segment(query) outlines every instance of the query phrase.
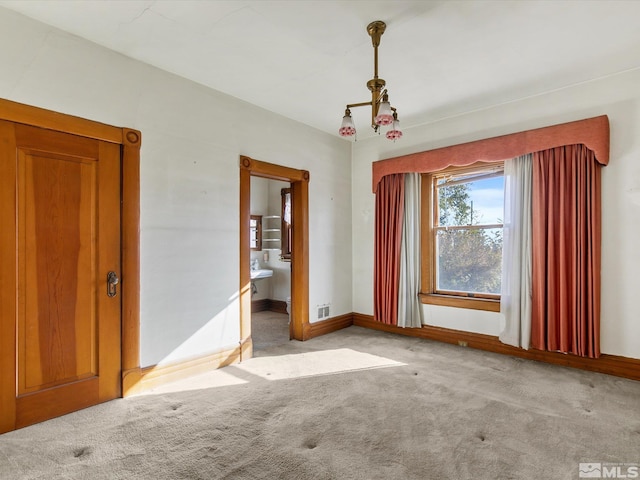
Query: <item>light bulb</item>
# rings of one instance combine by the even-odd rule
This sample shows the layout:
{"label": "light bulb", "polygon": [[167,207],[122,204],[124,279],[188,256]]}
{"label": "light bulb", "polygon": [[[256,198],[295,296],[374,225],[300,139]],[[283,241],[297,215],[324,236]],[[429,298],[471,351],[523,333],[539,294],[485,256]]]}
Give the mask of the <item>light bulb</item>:
{"label": "light bulb", "polygon": [[342,124],[339,130],[339,134],[344,137],[347,137],[355,135],[356,129],[352,119],[350,115],[350,110],[346,110],[344,118],[343,116]]}
{"label": "light bulb", "polygon": [[386,138],[394,141],[401,138],[403,134],[399,126],[399,122],[396,117],[393,121],[392,126],[390,130],[386,132]]}
{"label": "light bulb", "polygon": [[374,120],[376,124],[384,126],[392,124],[393,120],[393,113],[391,109],[390,103],[387,101],[382,101],[380,105],[377,115]]}

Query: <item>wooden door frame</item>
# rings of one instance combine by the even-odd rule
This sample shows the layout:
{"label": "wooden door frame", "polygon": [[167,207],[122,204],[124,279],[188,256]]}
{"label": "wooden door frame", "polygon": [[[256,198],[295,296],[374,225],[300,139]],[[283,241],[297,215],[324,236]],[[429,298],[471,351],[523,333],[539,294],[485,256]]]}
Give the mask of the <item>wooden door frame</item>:
{"label": "wooden door frame", "polygon": [[302,341],[310,338],[309,307],[309,259],[308,236],[308,185],[310,178],[309,172],[255,160],[246,156],[240,156],[240,234],[239,245],[240,267],[240,285],[239,289],[240,303],[240,338],[241,360],[250,359],[254,351],[251,336],[251,290],[250,267],[250,228],[251,176],[283,181],[291,183],[292,194],[293,240],[292,248],[291,285],[291,338]]}
{"label": "wooden door frame", "polygon": [[[123,397],[131,393],[141,377],[140,370],[140,259],[139,236],[140,212],[140,161],[141,133],[135,129],[116,127],[85,119],[11,101],[0,98],[0,120],[8,121],[57,131],[103,141],[120,145],[121,151],[121,292],[122,297],[121,310],[121,382]],[[15,341],[15,322],[13,322],[13,339],[0,337],[0,352],[4,342]],[[0,357],[1,362],[13,362],[15,372],[15,359]]]}

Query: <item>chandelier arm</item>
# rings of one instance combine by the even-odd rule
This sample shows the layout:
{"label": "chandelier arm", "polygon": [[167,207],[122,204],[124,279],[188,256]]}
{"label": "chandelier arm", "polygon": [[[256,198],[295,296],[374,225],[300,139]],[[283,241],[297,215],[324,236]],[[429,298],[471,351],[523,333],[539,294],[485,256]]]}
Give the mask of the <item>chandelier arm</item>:
{"label": "chandelier arm", "polygon": [[376,101],[376,103],[380,103],[380,102],[386,94],[387,96],[388,94],[387,90],[386,88],[382,90]]}
{"label": "chandelier arm", "polygon": [[372,101],[368,101],[370,102],[364,102],[353,104],[349,104],[345,107],[349,108],[352,108],[364,106],[371,106],[373,105]]}

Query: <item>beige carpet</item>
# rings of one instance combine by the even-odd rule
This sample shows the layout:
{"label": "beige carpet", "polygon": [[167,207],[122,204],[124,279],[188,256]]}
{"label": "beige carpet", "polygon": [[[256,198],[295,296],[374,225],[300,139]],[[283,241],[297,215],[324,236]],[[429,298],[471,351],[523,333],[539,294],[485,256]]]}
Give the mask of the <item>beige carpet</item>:
{"label": "beige carpet", "polygon": [[289,343],[289,318],[287,314],[278,313],[269,311],[254,312],[252,315],[251,328],[254,351],[258,351],[284,344]]}
{"label": "beige carpet", "polygon": [[151,394],[115,401],[0,436],[0,479],[443,479],[578,479],[579,463],[640,463],[640,383],[618,378],[573,370],[443,344],[351,327],[304,343],[292,342],[262,350],[252,360],[157,390]]}

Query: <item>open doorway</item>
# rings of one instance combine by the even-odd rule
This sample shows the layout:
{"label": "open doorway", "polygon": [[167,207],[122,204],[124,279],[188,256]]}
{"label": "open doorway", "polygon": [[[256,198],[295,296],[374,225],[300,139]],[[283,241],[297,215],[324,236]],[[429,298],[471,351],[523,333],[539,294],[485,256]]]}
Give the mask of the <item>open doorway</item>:
{"label": "open doorway", "polygon": [[[289,338],[299,340],[309,339],[308,260],[308,192],[309,172],[259,161],[241,155],[240,160],[240,317],[240,329],[241,359],[250,358],[253,354],[253,341],[251,331],[251,314],[252,290],[251,267],[252,258],[251,251],[252,239],[256,239],[255,221],[252,225],[251,198],[251,178],[256,177],[284,182],[289,185],[290,213],[290,242],[286,240],[289,252],[278,251],[277,255],[290,254],[290,313]],[[270,250],[269,259],[273,255]],[[269,238],[263,235],[262,239]]]}

